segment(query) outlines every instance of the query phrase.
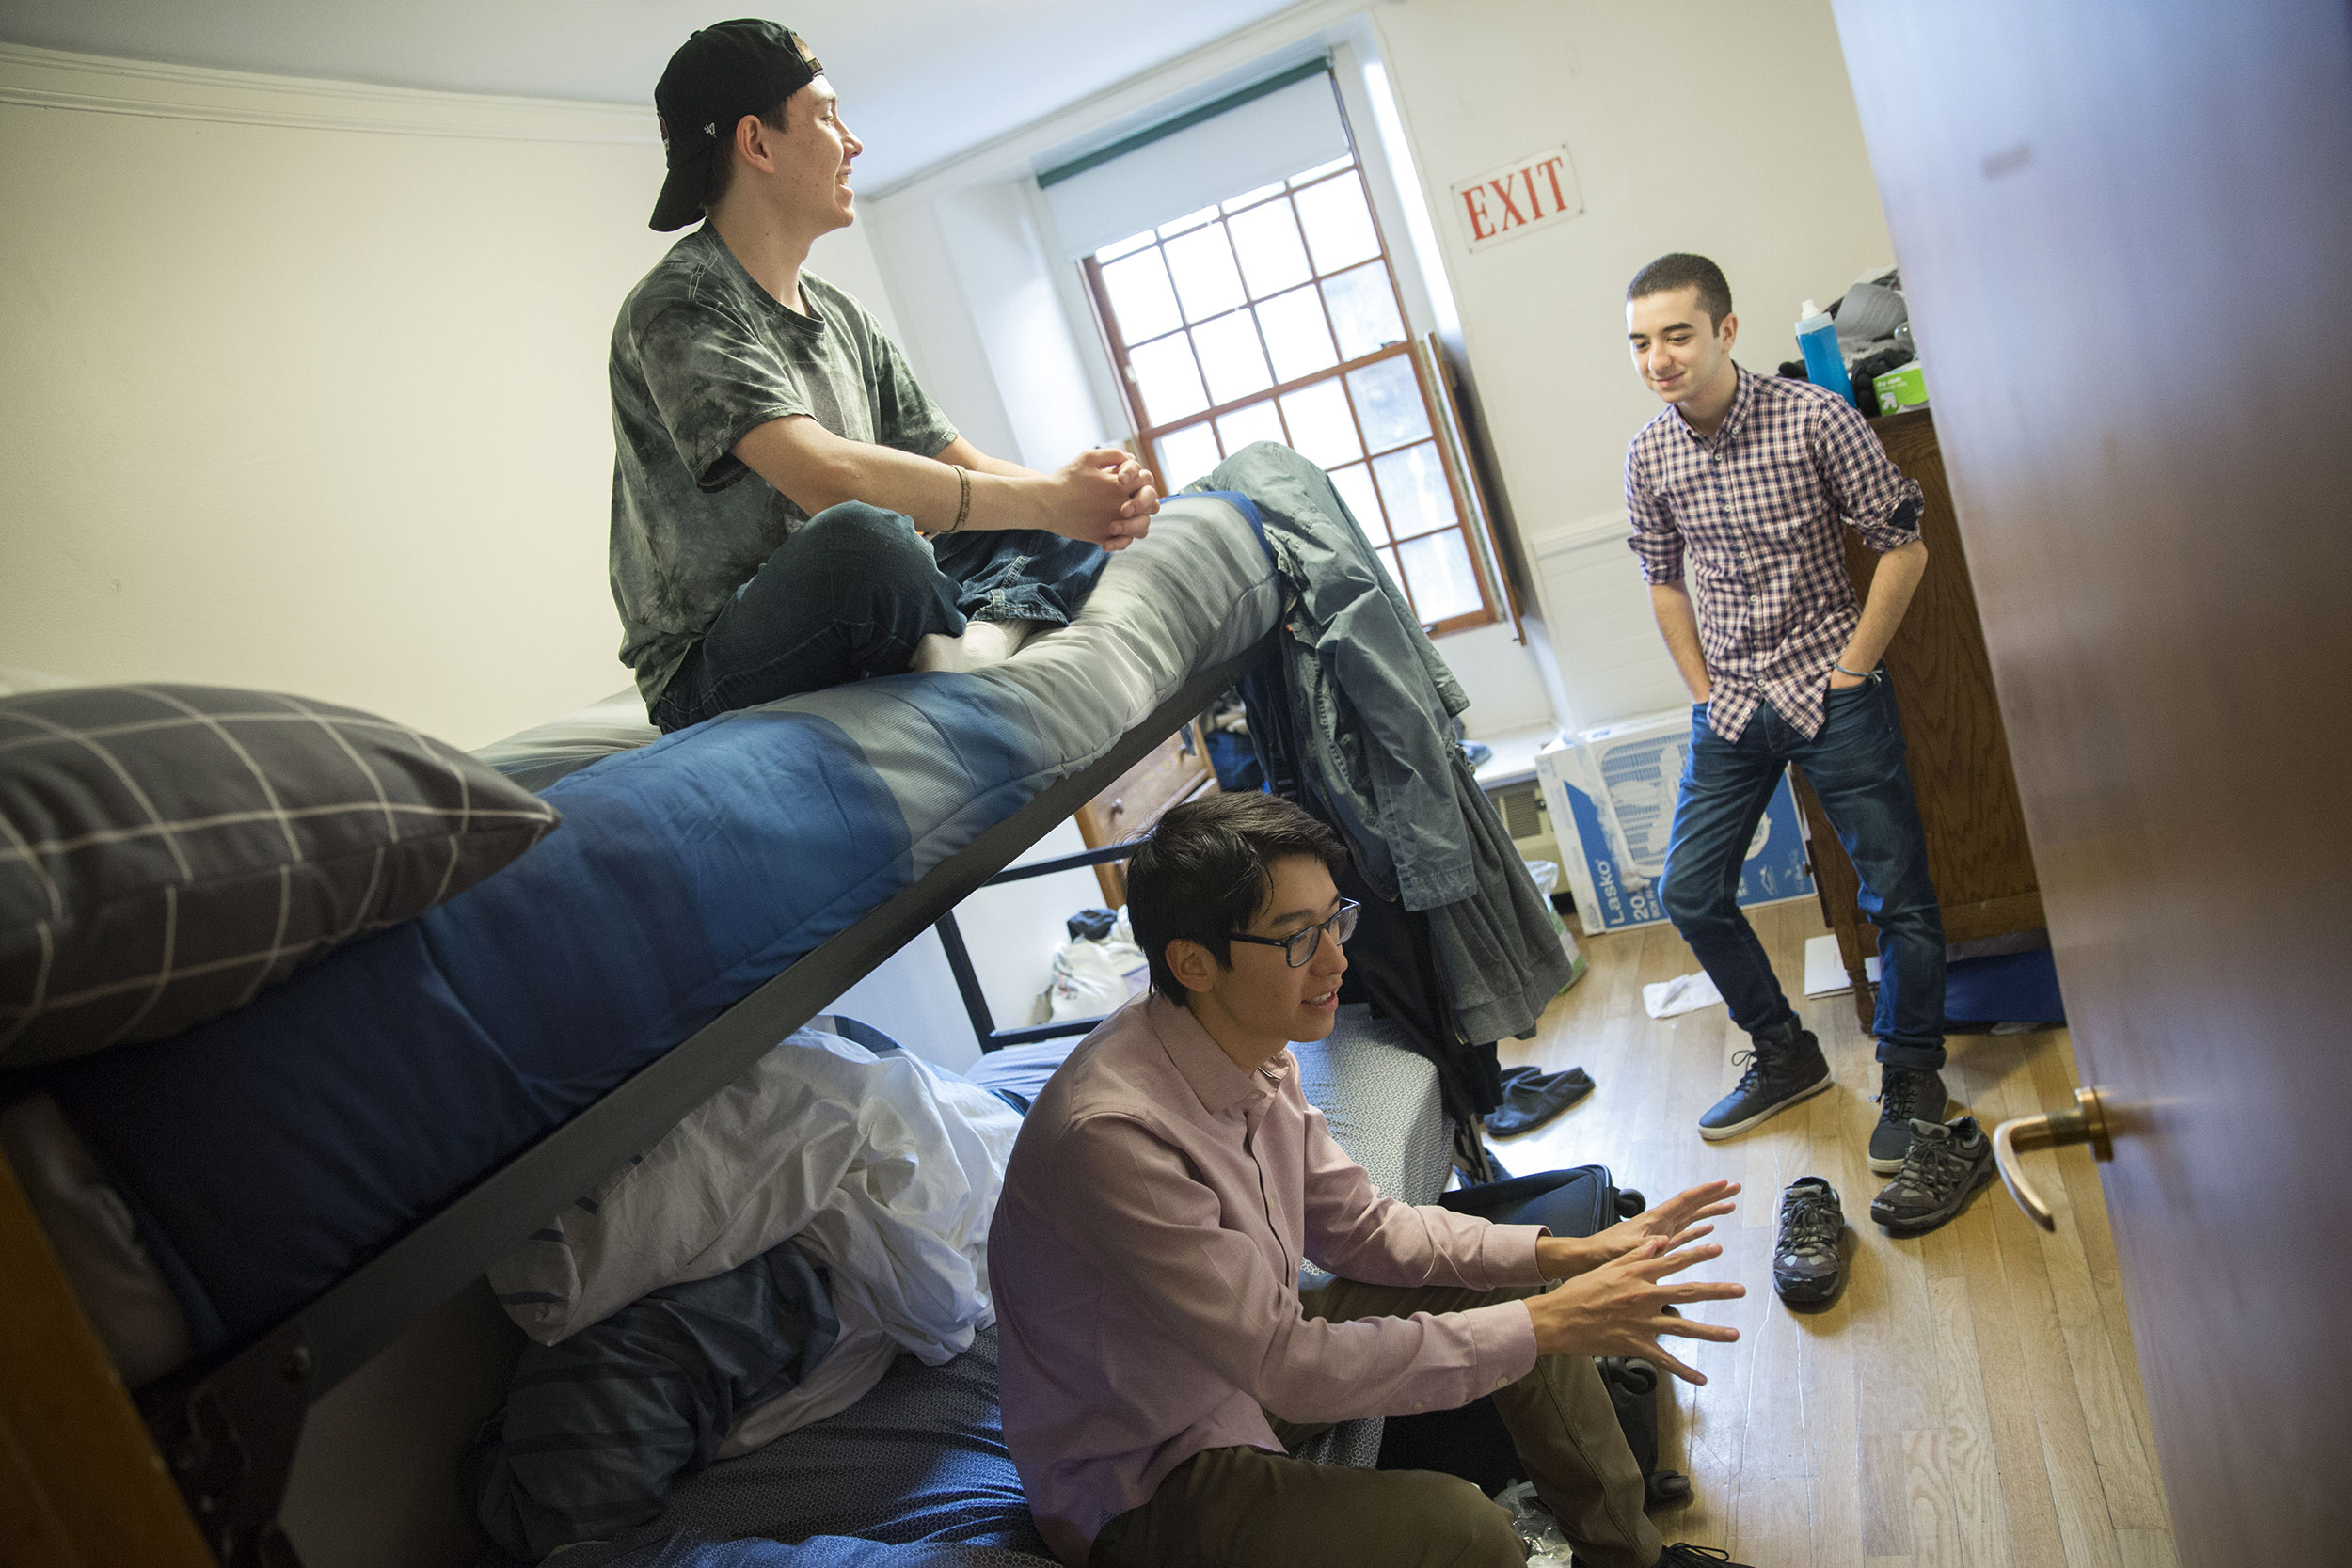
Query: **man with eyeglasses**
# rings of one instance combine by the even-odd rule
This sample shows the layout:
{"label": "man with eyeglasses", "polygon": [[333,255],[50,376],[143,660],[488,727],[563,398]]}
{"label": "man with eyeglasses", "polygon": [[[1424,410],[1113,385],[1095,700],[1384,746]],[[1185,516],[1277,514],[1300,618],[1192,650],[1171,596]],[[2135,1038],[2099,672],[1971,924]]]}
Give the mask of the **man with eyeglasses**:
{"label": "man with eyeglasses", "polygon": [[[1668,1314],[1668,1305],[1740,1296],[1739,1285],[1669,1281],[1722,1250],[1697,1242],[1732,1205],[1736,1184],[1709,1182],[1592,1238],[1568,1238],[1383,1197],[1303,1099],[1289,1044],[1331,1031],[1357,906],[1339,896],[1331,875],[1345,853],[1331,832],[1295,805],[1263,794],[1226,794],[1173,809],[1129,863],[1129,918],[1151,966],[1152,990],[1111,1017],[1074,1051],[1031,1107],[1010,1160],[989,1242],[1006,1439],[1042,1535],[1071,1567],[1192,1563],[1518,1566],[1524,1556],[1507,1515],[1469,1481],[1444,1474],[1323,1466],[1288,1450],[1343,1419],[1460,1406],[1490,1394],[1542,1498],[1592,1568],[1642,1568],[1703,1560],[1663,1543],[1643,1513],[1643,1480],[1590,1356],[1638,1354],[1694,1383],[1705,1378],[1661,1347],[1661,1334],[1728,1342],[1737,1331]],[[1302,1259],[1337,1277],[1302,1294]]]}

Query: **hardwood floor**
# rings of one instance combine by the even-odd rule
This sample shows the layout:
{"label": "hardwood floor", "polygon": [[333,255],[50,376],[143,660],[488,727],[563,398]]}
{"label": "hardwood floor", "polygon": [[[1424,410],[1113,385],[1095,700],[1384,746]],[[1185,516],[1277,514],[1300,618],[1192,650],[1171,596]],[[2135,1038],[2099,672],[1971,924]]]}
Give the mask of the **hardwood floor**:
{"label": "hardwood floor", "polygon": [[[1838,1085],[1732,1142],[1707,1144],[1694,1120],[1738,1076],[1728,1058],[1744,1040],[1719,1006],[1662,1022],[1645,1015],[1641,986],[1697,969],[1670,926],[1581,940],[1592,972],[1549,1008],[1535,1040],[1502,1042],[1503,1065],[1584,1066],[1598,1085],[1587,1100],[1539,1132],[1493,1146],[1515,1173],[1597,1162],[1653,1198],[1721,1174],[1742,1181],[1741,1208],[1717,1231],[1726,1252],[1706,1275],[1745,1281],[1750,1294],[1702,1314],[1743,1330],[1737,1345],[1678,1344],[1709,1384],[1679,1385],[1665,1421],[1666,1464],[1692,1476],[1694,1502],[1656,1518],[1666,1539],[1722,1548],[1756,1568],[2172,1568],[2172,1540],[2103,1198],[2087,1148],[2028,1153],[2057,1215],[2056,1234],[2041,1234],[1995,1181],[1941,1229],[1899,1241],[1868,1220],[1868,1200],[1887,1180],[1869,1173],[1863,1151],[1875,1117],[1876,1069],[1849,996],[1802,999],[1803,942],[1825,929],[1808,899],[1749,911],[1784,983],[1830,1057]],[[2076,1069],[2064,1029],[2022,1036],[1953,1037],[1945,1079],[1959,1107],[1990,1126],[2006,1117],[2071,1106]],[[1771,1257],[1781,1189],[1807,1173],[1830,1180],[1849,1219],[1847,1285],[1828,1308],[1800,1315],[1771,1290]]]}

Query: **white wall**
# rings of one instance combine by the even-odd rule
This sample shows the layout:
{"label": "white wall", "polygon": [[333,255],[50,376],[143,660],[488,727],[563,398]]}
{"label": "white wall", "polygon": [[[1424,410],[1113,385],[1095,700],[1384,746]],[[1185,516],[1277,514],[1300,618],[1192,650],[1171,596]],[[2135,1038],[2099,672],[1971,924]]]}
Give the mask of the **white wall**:
{"label": "white wall", "polygon": [[[1683,690],[1658,642],[1631,553],[1594,536],[1622,520],[1623,455],[1629,439],[1660,406],[1631,371],[1624,338],[1623,289],[1642,264],[1669,249],[1707,253],[1726,270],[1743,327],[1736,358],[1764,374],[1796,354],[1791,327],[1803,297],[1831,298],[1863,270],[1892,259],[1828,0],[1662,0],[1637,7],[1585,0],[1408,0],[1371,11],[1424,188],[1504,486],[1543,582],[1545,618],[1565,687],[1563,724],[1579,728],[1674,705]],[[1583,214],[1473,254],[1451,207],[1450,186],[1516,157],[1565,142],[1586,202]]]}
{"label": "white wall", "polygon": [[[0,664],[94,680],[161,679],[287,689],[388,714],[463,745],[482,744],[627,686],[606,566],[612,450],[605,363],[611,325],[623,294],[675,240],[644,227],[662,167],[649,109],[481,99],[161,68],[7,48],[0,60]],[[887,314],[890,307],[862,237],[853,230],[821,245],[813,264]]]}

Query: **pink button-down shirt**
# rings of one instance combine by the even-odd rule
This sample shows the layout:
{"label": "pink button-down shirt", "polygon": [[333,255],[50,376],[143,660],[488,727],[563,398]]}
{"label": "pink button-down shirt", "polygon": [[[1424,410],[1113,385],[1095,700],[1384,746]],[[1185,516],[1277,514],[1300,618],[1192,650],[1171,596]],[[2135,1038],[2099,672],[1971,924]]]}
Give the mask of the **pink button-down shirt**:
{"label": "pink button-down shirt", "polygon": [[1528,1373],[1536,1354],[1532,1319],[1516,1300],[1459,1313],[1333,1323],[1303,1316],[1295,1276],[1303,1257],[1335,1275],[1370,1283],[1490,1288],[1540,1282],[1534,1226],[1506,1226],[1383,1197],[1329,1135],[1323,1115],[1305,1101],[1288,1052],[1252,1073],[1237,1069],[1184,1007],[1147,995],[1112,1016],[1075,1051],[1032,1106],[1012,1154],[987,1249],[999,1327],[1002,1408],[1006,1440],[1045,1541],[1075,1568],[1109,1519],[1146,1501],[1168,1474],[1197,1451],[1248,1445],[1279,1451],[1264,1412],[1302,1424],[1461,1405]]}

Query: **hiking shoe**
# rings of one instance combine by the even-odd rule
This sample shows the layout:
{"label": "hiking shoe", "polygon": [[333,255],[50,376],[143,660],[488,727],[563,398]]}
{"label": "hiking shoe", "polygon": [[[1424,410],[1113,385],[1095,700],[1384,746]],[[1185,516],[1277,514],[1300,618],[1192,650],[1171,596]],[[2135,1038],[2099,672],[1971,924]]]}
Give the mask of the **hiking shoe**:
{"label": "hiking shoe", "polygon": [[1963,1116],[1948,1123],[1914,1120],[1912,1143],[1896,1177],[1871,1202],[1871,1218],[1891,1229],[1920,1231],[1937,1227],[1955,1216],[1974,1191],[1989,1182],[1995,1173],[1993,1145],[1973,1117]]}
{"label": "hiking shoe", "polygon": [[1942,1123],[1947,1106],[1947,1091],[1939,1071],[1883,1065],[1879,1120],[1871,1133],[1867,1153],[1868,1166],[1874,1174],[1890,1175],[1899,1170],[1911,1145],[1914,1119]]}
{"label": "hiking shoe", "polygon": [[1681,1542],[1665,1547],[1655,1568],[1746,1568],[1728,1560],[1728,1554],[1719,1549],[1701,1547]]}
{"label": "hiking shoe", "polygon": [[1812,1305],[1827,1301],[1836,1291],[1842,1279],[1841,1241],[1844,1229],[1842,1207],[1835,1189],[1822,1178],[1808,1176],[1790,1184],[1783,1195],[1772,1267],[1774,1286],[1783,1301],[1794,1305]]}
{"label": "hiking shoe", "polygon": [[1725,1139],[1751,1129],[1784,1109],[1833,1085],[1833,1075],[1815,1036],[1791,1018],[1773,1029],[1753,1035],[1749,1048],[1733,1055],[1734,1065],[1746,1064],[1739,1085],[1702,1116],[1698,1125],[1702,1137],[1711,1141]]}

